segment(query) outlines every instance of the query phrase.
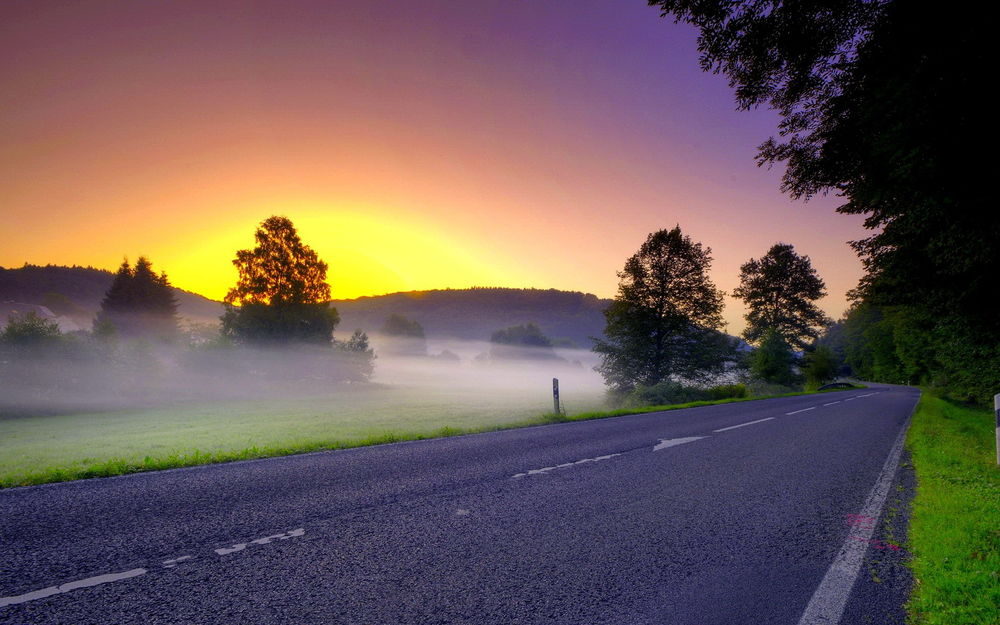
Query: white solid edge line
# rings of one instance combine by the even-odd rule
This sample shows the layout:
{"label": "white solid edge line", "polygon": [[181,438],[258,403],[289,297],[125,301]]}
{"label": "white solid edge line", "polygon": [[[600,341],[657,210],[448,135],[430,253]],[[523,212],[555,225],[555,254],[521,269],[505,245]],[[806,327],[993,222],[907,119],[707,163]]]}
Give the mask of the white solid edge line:
{"label": "white solid edge line", "polygon": [[753,421],[718,429],[712,431],[716,433],[734,429],[739,428],[758,423],[774,419],[776,417],[769,417]]}
{"label": "white solid edge line", "polygon": [[[845,541],[823,579],[812,597],[797,625],[834,625],[840,622],[847,602],[860,570],[870,540],[875,528],[875,524],[866,527],[860,526]],[[897,468],[903,445],[915,403],[892,447],[880,474],[860,514],[872,518],[879,518]]]}
{"label": "white solid edge line", "polygon": [[785,413],[787,417],[787,415],[792,415],[803,412],[813,410],[817,407],[814,406],[812,407],[811,407],[795,411],[787,413]]}

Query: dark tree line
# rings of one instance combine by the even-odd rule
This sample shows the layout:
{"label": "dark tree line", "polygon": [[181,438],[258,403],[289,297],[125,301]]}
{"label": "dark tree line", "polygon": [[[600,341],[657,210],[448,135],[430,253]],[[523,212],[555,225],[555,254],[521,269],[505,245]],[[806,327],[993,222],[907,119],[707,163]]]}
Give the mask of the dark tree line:
{"label": "dark tree line", "polygon": [[854,324],[877,313],[880,319],[866,325],[872,353],[895,354],[916,382],[932,382],[959,396],[984,401],[1000,388],[1000,316],[993,313],[995,276],[1000,275],[1000,213],[991,208],[986,181],[993,179],[991,161],[976,151],[991,100],[983,97],[983,77],[993,75],[992,22],[920,0],[806,0],[801,2],[704,0],[651,0],[664,14],[698,27],[703,69],[728,75],[740,109],[769,104],[781,114],[780,135],[761,144],[758,156],[760,164],[785,163],[783,190],[798,198],[833,192],[845,199],[838,212],[863,215],[873,235],[852,243],[867,271],[853,295],[858,305],[845,321]]}

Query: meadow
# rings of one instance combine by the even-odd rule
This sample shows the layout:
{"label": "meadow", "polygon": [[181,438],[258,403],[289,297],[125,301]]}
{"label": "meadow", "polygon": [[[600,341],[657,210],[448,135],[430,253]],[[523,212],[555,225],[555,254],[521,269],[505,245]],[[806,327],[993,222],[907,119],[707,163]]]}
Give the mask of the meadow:
{"label": "meadow", "polygon": [[[249,401],[216,401],[114,411],[11,418],[0,418],[0,488],[144,470],[396,441],[512,426],[552,411],[550,380],[541,378],[537,388],[491,388],[488,392],[467,386],[345,385],[323,394]],[[575,390],[568,402],[573,412],[590,411],[603,407],[603,389],[589,387]]]}

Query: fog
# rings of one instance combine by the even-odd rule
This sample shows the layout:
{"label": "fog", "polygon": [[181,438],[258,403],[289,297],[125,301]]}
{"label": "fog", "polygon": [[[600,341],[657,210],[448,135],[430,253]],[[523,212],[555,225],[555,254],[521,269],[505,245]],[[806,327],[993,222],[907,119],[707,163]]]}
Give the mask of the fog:
{"label": "fog", "polygon": [[[311,346],[259,349],[212,345],[176,346],[135,342],[102,342],[87,336],[69,337],[56,344],[28,349],[8,349],[0,354],[0,418],[105,411],[235,400],[276,400],[355,393],[361,390],[385,393],[387,402],[405,403],[406,394],[390,393],[394,389],[432,393],[443,401],[487,403],[495,405],[519,396],[539,397],[539,413],[551,408],[551,378],[559,378],[563,401],[572,410],[574,398],[587,396],[590,407],[603,390],[602,379],[593,369],[597,362],[595,354],[583,349],[501,347],[487,342],[440,339],[410,340],[372,335],[370,341],[376,357],[335,348]],[[394,410],[405,409],[405,405],[393,405]]]}

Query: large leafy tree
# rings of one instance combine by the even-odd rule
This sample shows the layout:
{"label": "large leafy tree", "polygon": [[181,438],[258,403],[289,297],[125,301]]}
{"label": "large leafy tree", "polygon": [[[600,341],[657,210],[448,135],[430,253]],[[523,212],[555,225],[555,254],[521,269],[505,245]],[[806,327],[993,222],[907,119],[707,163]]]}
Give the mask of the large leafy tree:
{"label": "large leafy tree", "polygon": [[796,198],[831,192],[845,198],[838,212],[863,215],[873,235],[853,243],[867,271],[854,295],[860,300],[904,314],[910,327],[931,336],[934,368],[927,376],[961,394],[987,399],[990,387],[1000,385],[1000,316],[993,314],[993,286],[1000,271],[1000,213],[993,208],[987,181],[993,178],[992,165],[975,151],[984,121],[991,118],[991,99],[982,97],[983,77],[993,75],[993,24],[961,10],[943,10],[940,6],[917,0],[745,0],[650,0],[665,14],[700,28],[699,47],[703,69],[727,74],[741,109],[767,104],[782,114],[778,137],[763,142],[758,155],[760,164],[786,163],[782,188]]}
{"label": "large leafy tree", "polygon": [[791,347],[803,349],[818,337],[821,329],[830,322],[825,313],[816,306],[815,302],[826,294],[824,284],[811,264],[809,257],[797,255],[792,245],[777,242],[762,258],[750,260],[741,267],[740,285],[732,294],[746,303],[748,311],[745,317],[747,324],[742,337],[749,343],[758,344],[769,329],[774,329]]}
{"label": "large leafy tree", "polygon": [[239,342],[261,344],[296,342],[331,344],[333,331],[339,320],[338,312],[330,304],[330,288],[326,281],[327,264],[319,259],[315,251],[303,244],[292,222],[287,217],[273,216],[262,222],[255,234],[256,245],[253,249],[239,250],[233,262],[238,272],[238,281],[225,298],[226,311],[222,318],[222,333]]}
{"label": "large leafy tree", "polygon": [[175,338],[178,332],[177,303],[165,271],[157,275],[153,270],[151,261],[145,257],[139,257],[134,267],[124,260],[106,293],[94,322],[95,331],[102,333],[116,333],[124,337],[169,340]]}
{"label": "large leafy tree", "polygon": [[606,324],[604,339],[595,339],[595,351],[600,355],[601,363],[597,368],[613,392],[624,393],[639,385],[650,386],[672,377],[698,381],[721,371],[731,348],[729,338],[717,330],[722,326],[723,293],[715,287],[708,274],[711,262],[711,250],[691,240],[677,227],[650,234],[637,253],[627,260],[623,271],[618,274],[620,280],[617,296],[605,312]]}

